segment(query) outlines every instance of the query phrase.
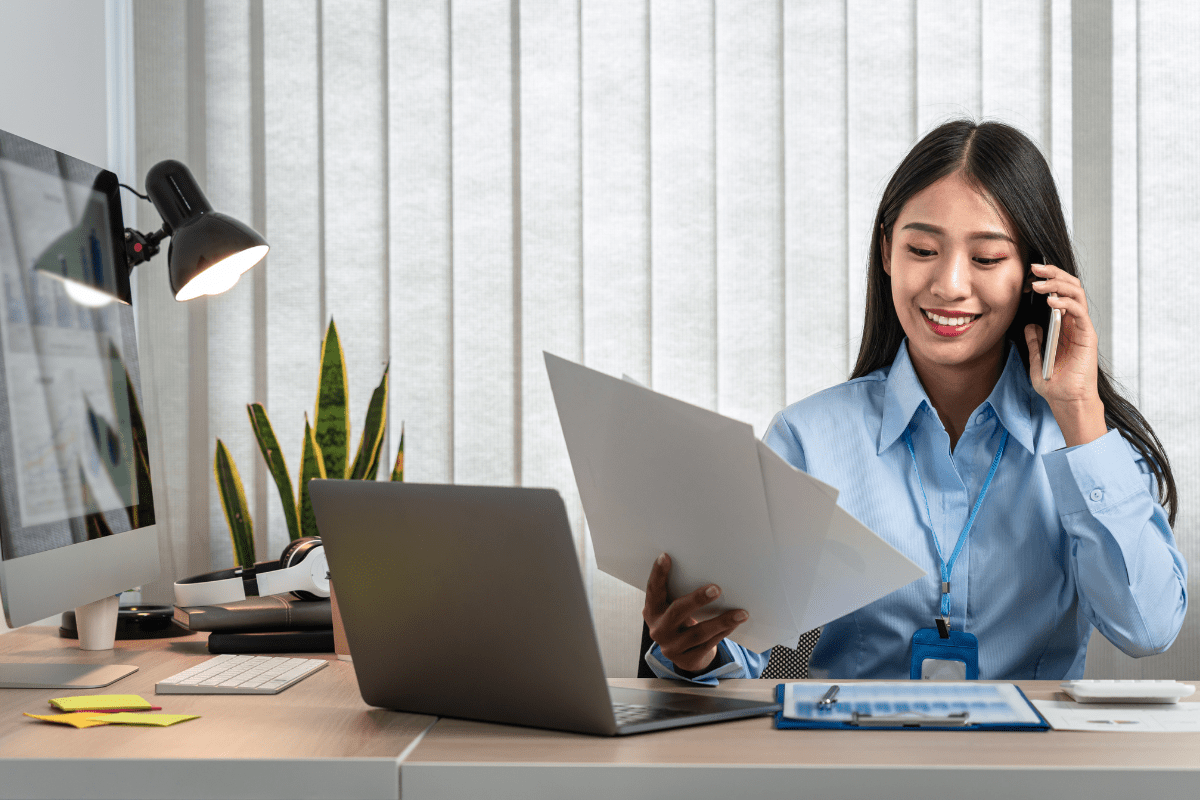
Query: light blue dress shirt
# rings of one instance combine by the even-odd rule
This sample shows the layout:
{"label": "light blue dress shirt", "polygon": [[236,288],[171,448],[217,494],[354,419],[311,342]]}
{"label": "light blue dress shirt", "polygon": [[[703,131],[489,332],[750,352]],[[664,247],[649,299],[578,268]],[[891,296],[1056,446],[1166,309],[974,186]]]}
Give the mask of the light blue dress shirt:
{"label": "light blue dress shirt", "polygon": [[[1009,439],[988,492],[951,576],[951,628],[973,633],[979,640],[980,679],[1069,679],[1083,676],[1087,644],[1093,626],[1125,653],[1138,658],[1166,650],[1178,635],[1186,610],[1187,569],[1157,496],[1157,484],[1145,461],[1115,429],[1089,444],[1068,448],[1048,404],[1034,391],[1016,349],[1010,347],[1005,369],[989,397],[973,413],[954,449],[912,366],[905,341],[891,365],[798,401],[777,414],[764,440],[789,463],[840,489],[837,503],[927,572],[927,576],[825,626],[809,663],[812,678],[908,678],[913,632],[933,626],[941,600],[939,561],[913,459],[902,434],[910,429],[917,465],[942,553],[951,554],[990,468],[1005,429]],[[750,651],[726,638],[713,669],[693,680],[711,684],[719,678],[758,678],[770,654]],[[680,677],[655,644],[645,657],[659,677]]]}

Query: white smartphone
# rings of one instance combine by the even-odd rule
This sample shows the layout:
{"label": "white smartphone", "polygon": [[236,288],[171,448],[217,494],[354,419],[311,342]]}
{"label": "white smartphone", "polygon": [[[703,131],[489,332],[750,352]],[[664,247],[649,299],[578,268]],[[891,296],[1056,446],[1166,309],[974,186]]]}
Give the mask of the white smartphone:
{"label": "white smartphone", "polygon": [[[1062,309],[1052,308],[1049,319],[1049,327],[1045,337],[1042,358],[1042,372],[1043,380],[1049,380],[1053,373],[1056,353],[1061,329]],[[1054,293],[1050,293],[1049,297],[1054,298],[1058,296]]]}

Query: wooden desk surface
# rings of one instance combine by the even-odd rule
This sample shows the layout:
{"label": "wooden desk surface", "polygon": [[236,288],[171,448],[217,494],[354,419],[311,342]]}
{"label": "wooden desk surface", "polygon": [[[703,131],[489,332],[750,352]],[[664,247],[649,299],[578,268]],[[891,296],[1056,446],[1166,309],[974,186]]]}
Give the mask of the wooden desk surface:
{"label": "wooden desk surface", "polygon": [[[0,636],[0,659],[138,664],[139,672],[95,693],[131,693],[155,700],[169,712],[200,714],[202,718],[163,729],[116,726],[78,730],[27,719],[20,712],[46,713],[50,697],[88,691],[0,689],[0,798],[322,798],[570,797],[574,798],[681,797],[885,797],[890,799],[1052,797],[1059,798],[1200,797],[1200,735],[1066,732],[776,731],[768,717],[626,737],[604,738],[385,711],[362,703],[350,664],[337,661],[281,694],[272,696],[154,695],[154,683],[207,657],[203,636],[119,643],[115,651],[86,653],[48,628],[30,628]],[[769,698],[773,681],[726,681],[716,692]],[[676,682],[617,679],[614,685],[690,691]],[[1057,682],[1020,682],[1030,698],[1053,698]]]}
{"label": "wooden desk surface", "polygon": [[[1089,798],[1147,796],[1150,789],[1160,786],[1164,796],[1200,796],[1200,733],[1178,734],[1051,732],[995,732],[774,730],[772,718],[760,718],[609,739],[442,718],[421,740],[402,765],[402,794],[406,799],[432,796],[434,786],[441,796],[467,796],[486,787],[489,797],[549,795],[566,781],[577,787],[574,796],[609,798],[639,796],[789,797],[812,790],[814,796],[931,798],[937,786],[953,786],[947,797],[1079,796]],[[769,699],[776,683],[754,680],[722,682],[721,693]],[[1056,681],[1017,682],[1030,698],[1053,699],[1058,695]],[[678,682],[614,678],[611,684],[681,691]]]}
{"label": "wooden desk surface", "polygon": [[[117,663],[138,665],[139,671],[102,690],[0,690],[0,797],[399,797],[399,761],[404,752],[436,718],[368,707],[360,698],[351,664],[328,657],[329,665],[279,695],[154,695],[154,683],[207,658],[206,636],[118,642],[115,651],[80,652],[74,640],[59,639],[52,627],[30,627],[0,636],[0,657],[8,661],[67,661],[102,664]],[[77,729],[22,717],[22,712],[54,713],[47,700],[57,695],[135,693],[163,707],[164,713],[201,714],[201,718],[165,728],[118,726]]]}

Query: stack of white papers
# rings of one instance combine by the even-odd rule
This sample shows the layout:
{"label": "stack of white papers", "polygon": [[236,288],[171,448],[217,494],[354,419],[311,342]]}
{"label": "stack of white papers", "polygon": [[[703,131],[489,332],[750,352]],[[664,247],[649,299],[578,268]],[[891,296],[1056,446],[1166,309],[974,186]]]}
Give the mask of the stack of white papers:
{"label": "stack of white papers", "polygon": [[751,616],[732,637],[746,648],[761,652],[778,643],[794,647],[801,633],[841,617],[927,574],[920,568],[835,504],[838,490],[790,466],[754,436],[752,426],[545,353],[546,365],[600,570],[638,588],[644,588],[656,557],[666,551],[674,561],[667,591],[673,599],[711,582],[721,586],[722,596],[708,608],[713,616],[731,608],[744,608]]}
{"label": "stack of white papers", "polygon": [[1055,730],[1113,732],[1200,732],[1200,702],[1183,702],[1175,704],[1138,705],[1132,704],[1082,704],[1066,701],[1040,699],[1031,701]]}

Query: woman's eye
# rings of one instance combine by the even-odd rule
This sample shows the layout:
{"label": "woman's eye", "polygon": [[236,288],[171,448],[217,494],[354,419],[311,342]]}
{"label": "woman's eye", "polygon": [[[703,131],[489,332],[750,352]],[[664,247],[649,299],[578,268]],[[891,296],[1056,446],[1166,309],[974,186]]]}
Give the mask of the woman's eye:
{"label": "woman's eye", "polygon": [[1004,260],[1005,256],[991,258],[989,257],[976,257],[974,261],[984,266],[992,266],[999,263]]}
{"label": "woman's eye", "polygon": [[927,249],[924,249],[909,245],[908,248],[911,253],[919,257],[929,257],[935,255],[935,251]]}

